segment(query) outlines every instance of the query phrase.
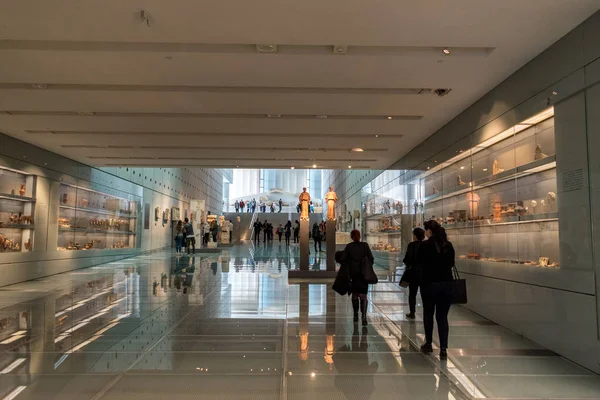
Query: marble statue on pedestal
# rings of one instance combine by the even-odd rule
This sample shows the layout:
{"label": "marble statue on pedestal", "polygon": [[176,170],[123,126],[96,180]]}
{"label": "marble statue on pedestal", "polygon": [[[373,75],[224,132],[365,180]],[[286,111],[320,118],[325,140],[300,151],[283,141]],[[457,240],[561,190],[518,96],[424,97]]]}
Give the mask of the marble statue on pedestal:
{"label": "marble statue on pedestal", "polygon": [[334,193],[333,188],[334,187],[330,186],[329,191],[326,195],[327,207],[328,205],[327,214],[327,219],[330,220],[335,220],[335,204],[337,201],[337,196],[335,192]]}
{"label": "marble statue on pedestal", "polygon": [[224,220],[224,216],[220,226],[221,230],[221,236],[220,240],[221,244],[230,244],[230,238],[231,224],[228,220]]}
{"label": "marble statue on pedestal", "polygon": [[301,206],[301,212],[300,219],[303,220],[308,221],[309,219],[309,210],[310,196],[308,192],[306,191],[306,187],[304,187],[302,192],[299,197],[300,204]]}

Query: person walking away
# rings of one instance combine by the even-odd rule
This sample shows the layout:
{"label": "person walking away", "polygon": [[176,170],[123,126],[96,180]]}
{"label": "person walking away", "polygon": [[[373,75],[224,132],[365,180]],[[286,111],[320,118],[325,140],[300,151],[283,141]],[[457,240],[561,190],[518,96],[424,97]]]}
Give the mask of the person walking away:
{"label": "person walking away", "polygon": [[299,243],[299,237],[300,229],[300,225],[298,220],[295,220],[294,231],[294,243]]}
{"label": "person walking away", "polygon": [[210,225],[207,220],[205,222],[203,225],[202,233],[203,235],[203,245],[206,246],[208,245],[210,232]]}
{"label": "person walking away", "polygon": [[362,325],[365,326],[368,324],[367,319],[367,311],[368,305],[367,296],[369,285],[364,279],[362,271],[362,262],[365,257],[372,263],[374,262],[374,257],[367,242],[361,242],[361,236],[359,230],[353,230],[351,233],[352,242],[347,244],[344,250],[344,259],[349,269],[352,290],[352,303],[354,314],[354,322],[358,322],[358,313],[360,308],[362,320]]}
{"label": "person walking away", "polygon": [[184,232],[183,221],[179,220],[176,226],[175,231],[176,232],[175,237],[176,254],[178,255],[183,252],[182,251],[183,244],[184,238]]}
{"label": "person walking away", "polygon": [[289,246],[290,244],[291,229],[292,227],[291,221],[288,221],[288,222],[285,227],[285,236],[286,246]]}
{"label": "person walking away", "polygon": [[447,238],[446,230],[435,220],[431,220],[424,223],[425,235],[428,239],[422,242],[418,249],[417,260],[422,269],[421,286],[421,294],[423,303],[425,342],[420,348],[423,353],[433,353],[432,343],[433,335],[434,315],[437,323],[439,339],[440,355],[441,360],[447,359],[448,338],[449,334],[448,314],[452,303],[452,295],[443,283],[453,281],[452,269],[455,262],[455,251],[452,244]]}
{"label": "person walking away", "polygon": [[405,271],[400,281],[407,281],[409,284],[409,313],[405,316],[409,319],[415,319],[416,303],[416,299],[421,277],[421,268],[418,262],[417,257],[418,250],[425,236],[425,231],[419,227],[413,228],[413,241],[409,243],[403,261],[405,267]]}
{"label": "person walking away", "polygon": [[255,244],[260,242],[260,233],[262,228],[262,224],[258,221],[256,221],[253,226],[254,228],[254,242]]}
{"label": "person walking away", "polygon": [[239,201],[236,200],[234,204],[235,208],[235,212],[238,213],[239,213],[240,204]]}
{"label": "person walking away", "polygon": [[190,245],[191,245],[193,249],[193,253],[195,254],[195,242],[196,242],[193,228],[193,224],[191,222],[190,223],[188,218],[185,218],[184,231],[185,229],[185,237],[186,243],[187,253],[190,254]]}
{"label": "person walking away", "polygon": [[[316,252],[322,252],[322,245],[321,232],[318,224],[315,222],[312,229],[312,235],[314,243],[315,251]],[[318,246],[318,251],[317,248],[317,244]]]}
{"label": "person walking away", "polygon": [[278,202],[279,208],[278,212],[280,213],[282,212],[282,208],[283,202],[281,198],[280,198]]}
{"label": "person walking away", "polygon": [[266,243],[269,237],[269,232],[268,234],[269,228],[268,223],[266,219],[263,224],[263,241]]}
{"label": "person walking away", "polygon": [[279,238],[279,242],[281,243],[283,234],[284,234],[284,228],[282,224],[279,224],[279,228],[278,226],[276,233],[277,234]]}
{"label": "person walking away", "polygon": [[216,221],[216,220],[212,222],[211,227],[211,231],[214,243],[215,242],[217,242],[219,227]]}

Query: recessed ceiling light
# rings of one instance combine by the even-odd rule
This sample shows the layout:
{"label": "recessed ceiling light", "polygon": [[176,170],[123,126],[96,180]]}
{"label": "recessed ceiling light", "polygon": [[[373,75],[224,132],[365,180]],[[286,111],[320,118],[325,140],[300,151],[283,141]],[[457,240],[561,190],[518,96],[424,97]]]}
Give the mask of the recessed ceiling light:
{"label": "recessed ceiling light", "polygon": [[37,84],[32,84],[31,87],[35,89],[47,89],[47,84],[39,83],[35,83]]}
{"label": "recessed ceiling light", "polygon": [[352,148],[351,151],[354,152],[364,152],[364,149],[360,148]]}
{"label": "recessed ceiling light", "polygon": [[326,119],[329,117],[326,115],[317,115],[316,118],[321,119]]}
{"label": "recessed ceiling light", "polygon": [[461,170],[465,170],[463,169],[466,167],[462,166],[460,168]]}
{"label": "recessed ceiling light", "polygon": [[427,167],[427,170],[431,169],[429,168],[431,167]]}
{"label": "recessed ceiling light", "polygon": [[277,52],[277,45],[275,44],[258,44],[256,45],[256,49],[258,52],[265,53],[273,53]]}
{"label": "recessed ceiling light", "polygon": [[392,120],[394,118],[390,116],[387,117],[388,120]]}
{"label": "recessed ceiling light", "polygon": [[313,164],[312,168],[317,168],[317,165],[315,164]]}
{"label": "recessed ceiling light", "polygon": [[444,54],[449,55],[451,54],[451,51],[447,48],[445,48],[442,50]]}
{"label": "recessed ceiling light", "polygon": [[489,170],[486,168],[484,168],[483,171],[486,172]]}
{"label": "recessed ceiling light", "polygon": [[293,166],[290,168],[293,170],[296,168]]}
{"label": "recessed ceiling light", "polygon": [[376,137],[374,138],[379,138],[379,135],[377,134],[373,135]]}
{"label": "recessed ceiling light", "polygon": [[346,54],[347,52],[347,46],[343,45],[335,45],[333,49],[335,54]]}
{"label": "recessed ceiling light", "polygon": [[267,114],[267,117],[270,118],[281,118],[281,114]]}
{"label": "recessed ceiling light", "polygon": [[348,165],[348,168],[351,169],[353,167],[350,165]]}
{"label": "recessed ceiling light", "polygon": [[554,91],[553,90],[552,95],[556,96],[557,94],[558,96],[558,92]]}

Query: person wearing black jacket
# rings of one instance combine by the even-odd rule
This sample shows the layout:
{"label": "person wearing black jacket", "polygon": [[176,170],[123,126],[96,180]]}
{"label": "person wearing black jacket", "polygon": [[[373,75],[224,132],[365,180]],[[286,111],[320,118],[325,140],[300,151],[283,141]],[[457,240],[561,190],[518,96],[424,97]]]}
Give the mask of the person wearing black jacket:
{"label": "person wearing black jacket", "polygon": [[444,284],[453,280],[452,270],[455,260],[455,252],[452,243],[448,241],[445,230],[436,220],[431,220],[424,223],[425,233],[428,239],[422,242],[417,253],[417,259],[422,268],[421,281],[421,294],[423,302],[424,324],[426,341],[420,348],[425,353],[433,352],[432,344],[433,334],[433,324],[434,314],[437,323],[440,342],[440,360],[447,359],[448,338],[449,334],[448,314],[452,303],[452,295]]}
{"label": "person wearing black jacket", "polygon": [[351,235],[352,242],[347,244],[344,250],[344,260],[349,269],[349,273],[351,281],[352,301],[354,316],[354,322],[358,322],[359,300],[363,326],[367,326],[367,309],[368,305],[367,296],[369,284],[365,281],[361,267],[362,261],[366,256],[372,264],[374,262],[374,257],[367,242],[361,242],[361,236],[359,230],[352,230]]}
{"label": "person wearing black jacket", "polygon": [[[315,252],[321,252],[322,250],[322,241],[321,232],[319,227],[317,223],[314,223],[312,230],[312,237],[314,242]],[[318,246],[318,251],[317,248],[317,244]]]}
{"label": "person wearing black jacket", "polygon": [[417,256],[418,250],[425,236],[425,231],[419,227],[413,228],[413,242],[409,243],[403,262],[406,269],[400,281],[409,281],[409,313],[405,316],[409,319],[415,319],[416,303],[416,298],[420,282],[421,269],[419,263],[418,265]]}
{"label": "person wearing black jacket", "polygon": [[260,233],[263,226],[259,221],[256,221],[253,226],[254,230],[254,242],[255,244],[260,242]]}

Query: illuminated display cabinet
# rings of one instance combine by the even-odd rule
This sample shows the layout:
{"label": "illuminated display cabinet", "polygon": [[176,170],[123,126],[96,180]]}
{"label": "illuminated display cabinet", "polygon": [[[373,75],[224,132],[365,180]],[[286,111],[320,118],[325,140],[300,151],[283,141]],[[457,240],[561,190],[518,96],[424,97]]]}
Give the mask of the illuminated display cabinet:
{"label": "illuminated display cabinet", "polygon": [[131,248],[136,246],[138,207],[138,200],[121,198],[97,191],[61,183],[58,225],[59,232],[57,250],[93,250]]}
{"label": "illuminated display cabinet", "polygon": [[487,139],[471,148],[460,150],[456,156],[445,162],[428,167],[418,178],[422,198],[417,200],[424,205],[417,215],[416,222],[432,219],[442,223],[455,247],[458,263],[488,262],[556,268],[560,267],[559,240],[559,225],[554,124],[554,110],[550,108],[537,115]]}
{"label": "illuminated display cabinet", "polygon": [[33,250],[34,212],[35,208],[35,191],[36,177],[19,171],[0,167],[0,253],[11,252],[27,252]]}

